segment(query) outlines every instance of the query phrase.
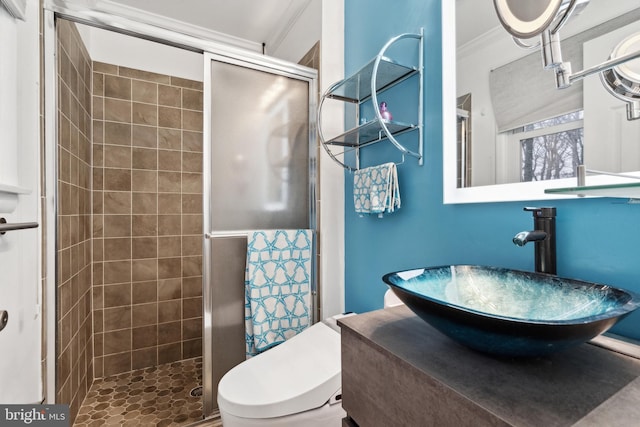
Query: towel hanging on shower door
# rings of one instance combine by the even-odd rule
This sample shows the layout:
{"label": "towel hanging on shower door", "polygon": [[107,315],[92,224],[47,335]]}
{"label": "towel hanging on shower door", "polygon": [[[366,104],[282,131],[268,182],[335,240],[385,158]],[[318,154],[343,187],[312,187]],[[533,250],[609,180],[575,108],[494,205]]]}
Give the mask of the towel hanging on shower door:
{"label": "towel hanging on shower door", "polygon": [[245,337],[247,358],[255,355],[290,338],[308,327],[311,321],[310,298],[312,243],[313,235],[311,230],[262,230],[250,232],[248,236],[247,259],[245,282]]}

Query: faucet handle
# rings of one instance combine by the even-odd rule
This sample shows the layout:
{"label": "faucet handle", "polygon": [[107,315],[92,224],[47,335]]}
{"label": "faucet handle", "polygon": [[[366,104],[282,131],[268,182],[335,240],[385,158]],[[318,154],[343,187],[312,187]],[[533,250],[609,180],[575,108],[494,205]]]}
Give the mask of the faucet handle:
{"label": "faucet handle", "polygon": [[525,211],[529,211],[533,212],[533,216],[536,217],[548,218],[552,218],[556,217],[556,208],[554,207],[524,207],[523,210]]}

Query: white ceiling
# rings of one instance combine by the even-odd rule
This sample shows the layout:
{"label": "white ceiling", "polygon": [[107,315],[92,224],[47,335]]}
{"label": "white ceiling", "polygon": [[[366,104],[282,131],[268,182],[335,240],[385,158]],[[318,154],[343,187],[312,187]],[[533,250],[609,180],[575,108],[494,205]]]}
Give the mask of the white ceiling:
{"label": "white ceiling", "polygon": [[[171,18],[191,24],[261,44],[265,43],[268,48],[278,43],[282,36],[312,0],[147,0],[109,0],[109,1],[149,12],[158,15]],[[499,25],[492,0],[456,0],[456,13],[459,19],[456,30],[457,44],[460,46]]]}
{"label": "white ceiling", "polygon": [[155,14],[171,18],[208,29],[216,31],[269,46],[278,40],[282,34],[297,18],[312,0],[154,0],[111,0],[112,2],[139,9]]}
{"label": "white ceiling", "polygon": [[460,46],[493,29],[500,25],[492,0],[456,0],[456,44]]}

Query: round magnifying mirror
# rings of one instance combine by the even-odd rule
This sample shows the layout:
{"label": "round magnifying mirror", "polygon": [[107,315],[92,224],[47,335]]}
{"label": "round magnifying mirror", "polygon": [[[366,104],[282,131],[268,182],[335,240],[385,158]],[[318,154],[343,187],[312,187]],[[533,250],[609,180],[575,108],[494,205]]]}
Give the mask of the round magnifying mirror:
{"label": "round magnifying mirror", "polygon": [[520,39],[528,39],[539,35],[547,29],[553,29],[555,20],[559,22],[565,19],[565,14],[570,10],[572,5],[577,0],[494,0],[494,5],[499,19],[503,27],[513,36]]}
{"label": "round magnifying mirror", "polygon": [[[611,94],[620,99],[627,102],[627,116],[628,120],[633,120],[640,119],[640,59],[634,59],[607,70],[603,71],[600,75],[603,85]],[[622,40],[613,50],[610,56],[610,59],[618,58],[634,52],[640,51],[640,33],[636,33]]]}
{"label": "round magnifying mirror", "polygon": [[[629,88],[635,85],[636,94],[640,83],[640,59],[635,59],[619,65],[614,68],[617,74]],[[631,53],[640,51],[640,33],[636,33],[626,38],[615,47],[611,55],[611,59],[621,57]]]}

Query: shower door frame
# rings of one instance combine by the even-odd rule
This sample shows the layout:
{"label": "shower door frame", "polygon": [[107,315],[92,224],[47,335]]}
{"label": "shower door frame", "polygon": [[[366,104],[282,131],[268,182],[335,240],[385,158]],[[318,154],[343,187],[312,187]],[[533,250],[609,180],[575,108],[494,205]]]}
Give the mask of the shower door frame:
{"label": "shower door frame", "polygon": [[[210,170],[207,178],[207,170],[210,166],[210,149],[206,142],[211,136],[211,121],[205,117],[211,117],[211,58],[267,72],[307,81],[309,85],[309,224],[317,236],[316,215],[317,146],[315,120],[317,97],[317,70],[258,53],[250,50],[254,46],[249,42],[219,34],[194,31],[196,27],[181,27],[165,23],[129,8],[111,8],[98,5],[91,10],[73,1],[57,0],[43,0],[43,12],[44,142],[45,170],[44,183],[46,196],[44,202],[47,228],[46,235],[46,293],[44,297],[46,305],[46,403],[56,403],[56,308],[57,270],[56,250],[58,237],[57,216],[57,133],[58,127],[56,110],[58,103],[56,68],[56,38],[55,21],[59,18],[152,41],[202,54],[204,68],[203,143],[203,294],[203,418],[211,416],[218,403],[212,402],[213,388],[211,373],[211,351],[212,337],[210,296],[205,285],[211,270],[207,245],[210,229]],[[313,278],[312,282],[313,306],[317,306],[316,262],[313,263]],[[312,259],[316,261],[316,251]]]}
{"label": "shower door frame", "polygon": [[[317,258],[316,254],[317,240],[316,186],[317,172],[317,136],[315,120],[317,109],[317,71],[309,68],[265,56],[249,58],[245,56],[230,55],[226,53],[204,52],[204,94],[203,105],[204,115],[212,112],[212,73],[211,65],[213,61],[222,62],[233,65],[302,81],[308,84],[309,116],[308,141],[309,190],[308,208],[309,228],[313,231],[311,285],[311,322],[317,321],[315,314],[318,303],[317,268]],[[213,231],[211,212],[212,194],[211,184],[212,178],[212,125],[211,120],[203,120],[203,139],[203,227],[204,231],[203,256],[203,283],[211,285],[212,271],[212,258],[213,254],[211,240],[217,237],[248,237],[248,230]],[[209,373],[203,376],[203,390],[205,398],[203,402],[203,412],[210,415],[217,407],[217,402],[213,402],[214,389],[213,368],[213,344],[214,327],[212,319],[213,305],[211,286],[203,286],[204,323],[203,340],[203,372]]]}

